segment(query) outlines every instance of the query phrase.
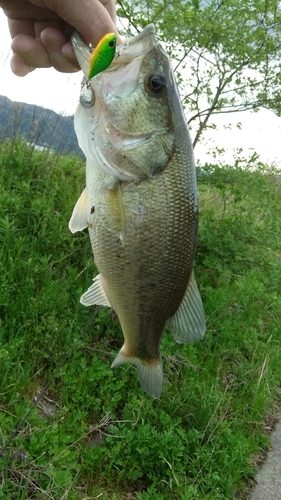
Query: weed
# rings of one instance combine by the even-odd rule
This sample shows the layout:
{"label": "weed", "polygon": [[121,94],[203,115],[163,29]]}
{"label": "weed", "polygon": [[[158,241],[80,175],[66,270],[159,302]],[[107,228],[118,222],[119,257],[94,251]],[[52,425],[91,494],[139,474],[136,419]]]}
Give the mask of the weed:
{"label": "weed", "polygon": [[280,249],[281,245],[280,188],[272,179],[273,173],[260,164],[257,169],[217,167],[213,165],[200,169],[199,188],[201,203],[200,225],[195,270],[208,320],[208,330],[202,342],[189,345],[177,345],[166,330],[161,346],[165,375],[164,392],[161,400],[153,400],[141,390],[133,367],[125,366],[113,373],[109,365],[122,344],[122,334],[119,324],[107,308],[101,308],[94,323],[77,342],[93,311],[79,305],[79,298],[96,274],[87,233],[70,235],[67,226],[73,206],[83,188],[84,179],[80,160],[48,155],[34,150],[22,142],[6,141],[1,145],[0,222],[0,322],[0,445],[4,445],[18,422],[26,413],[40,390],[52,376],[65,354],[76,342],[76,348],[50,384],[44,402],[32,412],[2,459],[0,497],[21,500],[30,498],[81,500],[86,498],[107,500],[195,500],[232,499],[254,475],[254,466],[251,457],[269,444],[263,430],[263,421],[275,399],[280,399],[280,344],[281,338],[279,314],[281,307]]}

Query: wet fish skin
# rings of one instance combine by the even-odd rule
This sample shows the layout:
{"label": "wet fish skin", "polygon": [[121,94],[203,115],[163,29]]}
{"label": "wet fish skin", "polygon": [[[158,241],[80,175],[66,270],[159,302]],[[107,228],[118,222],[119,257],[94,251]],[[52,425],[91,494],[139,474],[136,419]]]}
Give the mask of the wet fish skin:
{"label": "wet fish skin", "polygon": [[[116,58],[108,69],[95,77],[91,83],[95,97],[95,104],[89,110],[79,104],[75,117],[75,125],[78,139],[87,159],[86,176],[86,188],[75,206],[69,226],[72,232],[88,227],[96,265],[100,274],[80,301],[85,305],[101,304],[113,307],[119,318],[126,342],[111,366],[129,363],[136,365],[140,382],[145,391],[155,398],[161,397],[163,374],[159,346],[166,321],[169,321],[171,331],[177,342],[188,342],[201,339],[205,332],[205,319],[202,303],[193,272],[193,268],[198,220],[198,206],[194,162],[191,142],[170,62],[167,55],[155,38],[154,29],[150,24],[126,46],[119,48],[120,56]],[[73,38],[73,46],[85,75],[88,67],[88,51],[77,33]]]}

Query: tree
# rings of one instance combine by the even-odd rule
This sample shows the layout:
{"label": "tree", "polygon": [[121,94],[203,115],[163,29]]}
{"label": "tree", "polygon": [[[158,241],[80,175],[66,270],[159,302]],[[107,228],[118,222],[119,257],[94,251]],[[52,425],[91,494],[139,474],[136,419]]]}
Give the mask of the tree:
{"label": "tree", "polygon": [[194,147],[207,127],[212,127],[210,119],[212,115],[248,110],[256,111],[263,106],[281,116],[281,2],[274,0],[210,0],[206,1],[194,0],[117,0],[119,18],[128,20],[128,27],[132,34],[140,30],[148,23],[154,23],[158,37],[165,43],[166,49],[172,58],[180,88],[183,103],[187,113],[189,126],[195,129]]}

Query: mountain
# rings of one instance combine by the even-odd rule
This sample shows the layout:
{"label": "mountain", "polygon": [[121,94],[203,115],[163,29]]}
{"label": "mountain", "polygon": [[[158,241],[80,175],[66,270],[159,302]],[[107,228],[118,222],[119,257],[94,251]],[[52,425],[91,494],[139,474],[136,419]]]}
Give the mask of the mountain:
{"label": "mountain", "polygon": [[75,154],[83,157],[83,154],[78,144],[74,128],[74,116],[63,116],[51,110],[35,105],[12,101],[5,96],[0,96],[0,142],[7,138],[12,138],[16,136],[24,137],[26,141],[34,144],[39,147],[46,147],[60,153],[67,154]]}

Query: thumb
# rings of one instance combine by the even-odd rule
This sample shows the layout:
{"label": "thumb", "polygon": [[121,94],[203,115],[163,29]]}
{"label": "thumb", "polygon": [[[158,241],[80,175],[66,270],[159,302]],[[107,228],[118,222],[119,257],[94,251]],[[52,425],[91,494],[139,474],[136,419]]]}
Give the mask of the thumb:
{"label": "thumb", "polygon": [[116,12],[114,0],[31,0],[34,4],[42,6],[55,12],[67,23],[78,31],[86,44],[90,43],[95,47],[103,36],[110,32],[115,32],[117,35],[116,24]]}

